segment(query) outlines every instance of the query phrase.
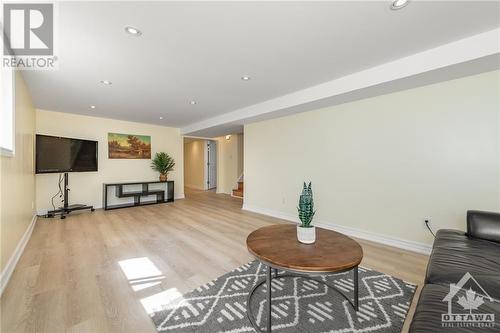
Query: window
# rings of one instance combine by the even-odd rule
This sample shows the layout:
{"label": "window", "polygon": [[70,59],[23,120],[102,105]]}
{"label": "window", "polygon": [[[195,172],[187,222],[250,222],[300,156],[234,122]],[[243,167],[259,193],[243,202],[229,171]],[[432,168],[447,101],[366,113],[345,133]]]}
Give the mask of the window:
{"label": "window", "polygon": [[15,89],[15,71],[11,68],[2,68],[1,70],[0,87],[0,92],[1,94],[0,99],[1,103],[0,124],[0,153],[3,155],[12,156],[14,153],[15,141],[14,143],[15,135],[15,95],[14,97]]}

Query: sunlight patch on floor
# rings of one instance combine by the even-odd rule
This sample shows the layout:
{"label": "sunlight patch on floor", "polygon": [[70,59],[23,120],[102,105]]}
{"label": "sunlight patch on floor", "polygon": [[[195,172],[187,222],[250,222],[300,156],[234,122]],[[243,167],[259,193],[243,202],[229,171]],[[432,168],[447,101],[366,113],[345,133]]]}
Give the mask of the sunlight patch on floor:
{"label": "sunlight patch on floor", "polygon": [[163,276],[153,277],[155,278],[142,279],[130,281],[131,286],[134,291],[138,291],[152,287],[158,285],[160,285],[165,277],[165,276],[161,275]]}
{"label": "sunlight patch on floor", "polygon": [[[140,257],[118,261],[121,269],[129,281],[131,286],[134,291],[140,291],[155,286],[160,285],[165,277],[163,274],[149,258],[145,257]],[[172,288],[141,299],[142,305],[148,314],[151,314],[162,309],[173,301],[176,300],[180,301],[183,300],[182,295],[176,288]]]}
{"label": "sunlight patch on floor", "polygon": [[167,290],[145,298],[141,299],[141,302],[147,313],[150,314],[164,309],[165,305],[169,304],[174,301],[182,301],[183,299],[182,295],[176,288],[172,288]]}
{"label": "sunlight patch on floor", "polygon": [[118,262],[123,272],[126,276],[130,283],[133,290],[138,291],[158,285],[160,285],[165,277],[162,273],[154,264],[149,258],[145,257],[137,258],[123,260]]}
{"label": "sunlight patch on floor", "polygon": [[162,275],[162,273],[154,264],[149,258],[145,257],[140,257],[142,258],[137,258],[122,260],[118,262],[122,270],[126,276],[129,281],[139,279],[154,277]]}

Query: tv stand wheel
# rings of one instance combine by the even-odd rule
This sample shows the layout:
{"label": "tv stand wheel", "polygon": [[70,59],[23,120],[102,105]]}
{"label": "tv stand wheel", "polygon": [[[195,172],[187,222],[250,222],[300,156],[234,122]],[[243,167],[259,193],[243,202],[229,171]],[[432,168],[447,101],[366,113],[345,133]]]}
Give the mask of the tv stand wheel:
{"label": "tv stand wheel", "polygon": [[91,208],[91,212],[94,212],[96,210],[93,208]]}
{"label": "tv stand wheel", "polygon": [[65,219],[66,217],[67,216],[63,215],[62,214],[61,219]]}

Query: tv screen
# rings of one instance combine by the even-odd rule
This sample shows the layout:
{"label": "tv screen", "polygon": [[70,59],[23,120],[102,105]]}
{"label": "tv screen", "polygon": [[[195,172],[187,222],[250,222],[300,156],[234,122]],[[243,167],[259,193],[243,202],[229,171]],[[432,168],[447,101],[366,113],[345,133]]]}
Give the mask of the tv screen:
{"label": "tv screen", "polygon": [[51,173],[74,172],[97,171],[97,151],[98,145],[97,141],[84,140],[78,139],[40,135],[36,134],[36,173]]}

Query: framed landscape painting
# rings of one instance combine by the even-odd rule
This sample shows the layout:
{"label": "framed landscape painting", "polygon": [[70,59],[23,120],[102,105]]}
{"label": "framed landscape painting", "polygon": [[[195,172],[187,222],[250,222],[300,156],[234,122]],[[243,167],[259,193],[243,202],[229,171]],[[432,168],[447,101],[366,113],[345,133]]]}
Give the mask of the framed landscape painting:
{"label": "framed landscape painting", "polygon": [[151,159],[151,137],[143,135],[122,134],[116,133],[108,133],[108,157],[111,159]]}

